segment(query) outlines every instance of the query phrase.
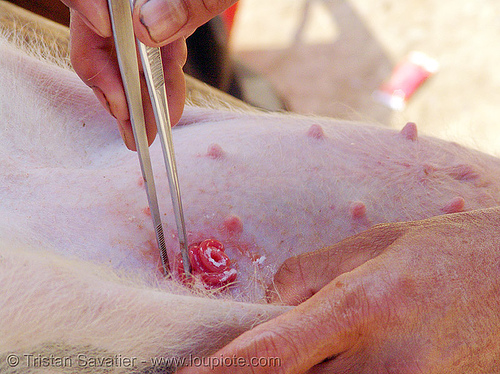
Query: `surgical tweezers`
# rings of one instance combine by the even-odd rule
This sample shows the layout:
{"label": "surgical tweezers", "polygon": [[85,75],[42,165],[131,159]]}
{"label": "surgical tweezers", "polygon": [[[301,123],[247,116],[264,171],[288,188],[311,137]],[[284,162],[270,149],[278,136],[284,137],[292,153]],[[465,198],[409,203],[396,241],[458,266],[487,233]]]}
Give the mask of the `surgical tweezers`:
{"label": "surgical tweezers", "polygon": [[110,13],[119,66],[127,100],[140,165],[145,183],[148,200],[150,208],[163,267],[166,275],[170,274],[170,270],[161,219],[147,139],[142,101],[137,50],[139,51],[158,130],[158,135],[161,142],[171,195],[185,274],[189,277],[191,271],[188,253],[188,247],[186,230],[173,147],[170,118],[168,108],[160,49],[146,46],[135,38],[132,20],[132,0],[107,0]]}

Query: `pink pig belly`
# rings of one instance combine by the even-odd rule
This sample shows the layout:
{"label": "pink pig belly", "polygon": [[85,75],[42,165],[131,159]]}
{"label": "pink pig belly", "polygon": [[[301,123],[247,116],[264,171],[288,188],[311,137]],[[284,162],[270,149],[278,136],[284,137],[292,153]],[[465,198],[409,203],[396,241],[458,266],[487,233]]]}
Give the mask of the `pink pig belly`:
{"label": "pink pig belly", "polygon": [[[243,115],[211,114],[222,119],[204,121],[205,113],[193,114],[193,123],[188,126],[180,126],[174,130],[175,144],[190,242],[196,242],[208,237],[220,240],[238,273],[234,294],[248,301],[259,299],[280,264],[289,257],[328,246],[379,223],[414,220],[437,215],[494,206],[500,201],[500,165],[497,159],[447,142],[418,136],[412,123],[399,132],[363,125],[320,119],[273,115]],[[175,251],[177,244],[171,210],[166,208],[167,246]]]}
{"label": "pink pig belly", "polygon": [[[100,352],[143,357],[211,354],[243,332],[288,310],[288,307],[260,303],[279,266],[291,256],[326,247],[380,223],[412,220],[494,206],[500,202],[500,163],[498,158],[448,142],[419,135],[414,124],[407,124],[399,132],[375,126],[288,114],[241,113],[186,107],[181,124],[172,129],[189,240],[193,244],[210,238],[220,241],[237,275],[233,284],[218,293],[211,290],[191,290],[176,280],[167,280],[160,270],[160,259],[136,153],[126,150],[114,121],[73,73],[34,59],[0,41],[0,301],[0,328],[0,361],[4,364],[6,352],[50,352],[61,344],[62,352]],[[176,229],[158,141],[151,147],[169,256],[173,270],[179,252]]]}
{"label": "pink pig belly", "polygon": [[[379,223],[414,220],[438,215],[494,206],[499,203],[500,165],[496,158],[440,140],[418,136],[413,125],[406,126],[401,132],[370,126],[327,119],[301,117],[289,115],[242,114],[187,108],[183,122],[173,130],[173,134],[189,242],[194,243],[210,238],[221,241],[237,275],[235,282],[223,292],[236,300],[255,302],[262,298],[279,265],[289,257],[328,246]],[[16,206],[15,213],[23,215],[34,236],[49,241],[57,253],[112,265],[115,269],[153,279],[162,278],[160,260],[136,154],[127,150],[113,132],[111,141],[99,149],[87,149],[88,159],[82,164],[65,166],[49,160],[13,163],[10,178],[19,182],[16,190],[6,201]],[[176,228],[158,142],[151,147],[156,174],[167,246],[172,269],[176,269],[175,259],[179,252]],[[78,136],[86,137],[86,127],[81,126]]]}
{"label": "pink pig belly", "polygon": [[[408,124],[398,131],[357,123],[287,114],[242,113],[188,107],[179,125],[172,129],[189,242],[196,243],[209,238],[222,242],[237,277],[224,294],[237,300],[254,302],[262,298],[278,267],[289,257],[328,246],[379,223],[414,220],[439,215],[495,206],[500,202],[500,161],[495,157],[445,141],[418,135],[415,124]],[[153,228],[136,153],[127,150],[120,138],[114,121],[73,73],[28,57],[14,48],[0,44],[3,52],[0,64],[1,144],[2,181],[0,187],[4,217],[10,217],[5,225],[16,240],[31,247],[48,246],[57,254],[110,265],[114,269],[147,279],[155,285],[163,277]],[[175,259],[180,251],[159,142],[150,148],[155,171],[168,252],[172,268],[176,269]]]}

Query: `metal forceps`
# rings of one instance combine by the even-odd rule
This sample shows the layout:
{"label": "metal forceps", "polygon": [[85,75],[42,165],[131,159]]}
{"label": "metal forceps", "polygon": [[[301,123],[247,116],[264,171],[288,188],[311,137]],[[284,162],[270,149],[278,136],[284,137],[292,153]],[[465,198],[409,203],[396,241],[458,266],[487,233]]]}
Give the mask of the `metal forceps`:
{"label": "metal forceps", "polygon": [[132,0],[107,0],[111,18],[116,49],[122,79],[125,90],[139,160],[143,176],[163,267],[166,275],[170,274],[170,270],[158,202],[147,139],[141,95],[137,49],[140,55],[154,112],[155,118],[162,147],[174,211],[185,274],[189,277],[191,271],[188,253],[188,247],[186,230],[173,147],[171,130],[160,49],[146,46],[135,38],[132,21]]}

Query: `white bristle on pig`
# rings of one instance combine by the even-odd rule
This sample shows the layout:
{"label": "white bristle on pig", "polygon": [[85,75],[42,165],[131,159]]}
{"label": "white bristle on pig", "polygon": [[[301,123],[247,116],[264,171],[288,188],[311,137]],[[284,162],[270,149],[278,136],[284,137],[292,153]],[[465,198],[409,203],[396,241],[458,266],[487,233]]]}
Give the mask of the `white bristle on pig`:
{"label": "white bristle on pig", "polygon": [[[500,202],[500,163],[498,158],[418,133],[415,124],[408,125],[400,132],[375,126],[323,118],[186,107],[181,123],[173,130],[173,135],[189,240],[193,244],[211,238],[220,241],[237,274],[235,282],[223,290],[191,289],[176,280],[166,279],[159,269],[159,256],[136,153],[126,150],[114,121],[100,105],[92,93],[72,71],[0,37],[0,372],[11,372],[5,358],[10,354],[17,354],[28,373],[27,359],[52,355],[112,357],[118,355],[137,358],[135,370],[150,370],[152,357],[204,356],[214,352],[243,332],[286,311],[291,307],[267,304],[264,297],[277,269],[289,257],[326,247],[380,223],[416,220],[443,214],[497,206]],[[159,191],[169,257],[173,262],[179,251],[167,183]],[[156,175],[163,177],[160,146],[156,141],[151,148]],[[131,369],[115,366],[115,373]]]}

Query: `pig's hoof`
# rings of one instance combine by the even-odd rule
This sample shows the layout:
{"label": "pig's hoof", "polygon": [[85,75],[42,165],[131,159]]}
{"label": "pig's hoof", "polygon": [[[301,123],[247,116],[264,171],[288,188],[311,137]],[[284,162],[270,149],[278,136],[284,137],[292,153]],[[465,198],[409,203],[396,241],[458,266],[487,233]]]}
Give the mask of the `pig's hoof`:
{"label": "pig's hoof", "polygon": [[208,289],[215,288],[223,288],[235,281],[237,275],[237,271],[230,267],[231,261],[224,251],[224,247],[222,243],[214,239],[207,239],[203,241],[189,246],[189,257],[192,269],[191,270],[192,279],[187,278],[184,271],[182,258],[180,254],[177,257],[177,271],[180,279],[184,284],[192,286],[198,279],[202,283],[204,287]]}

